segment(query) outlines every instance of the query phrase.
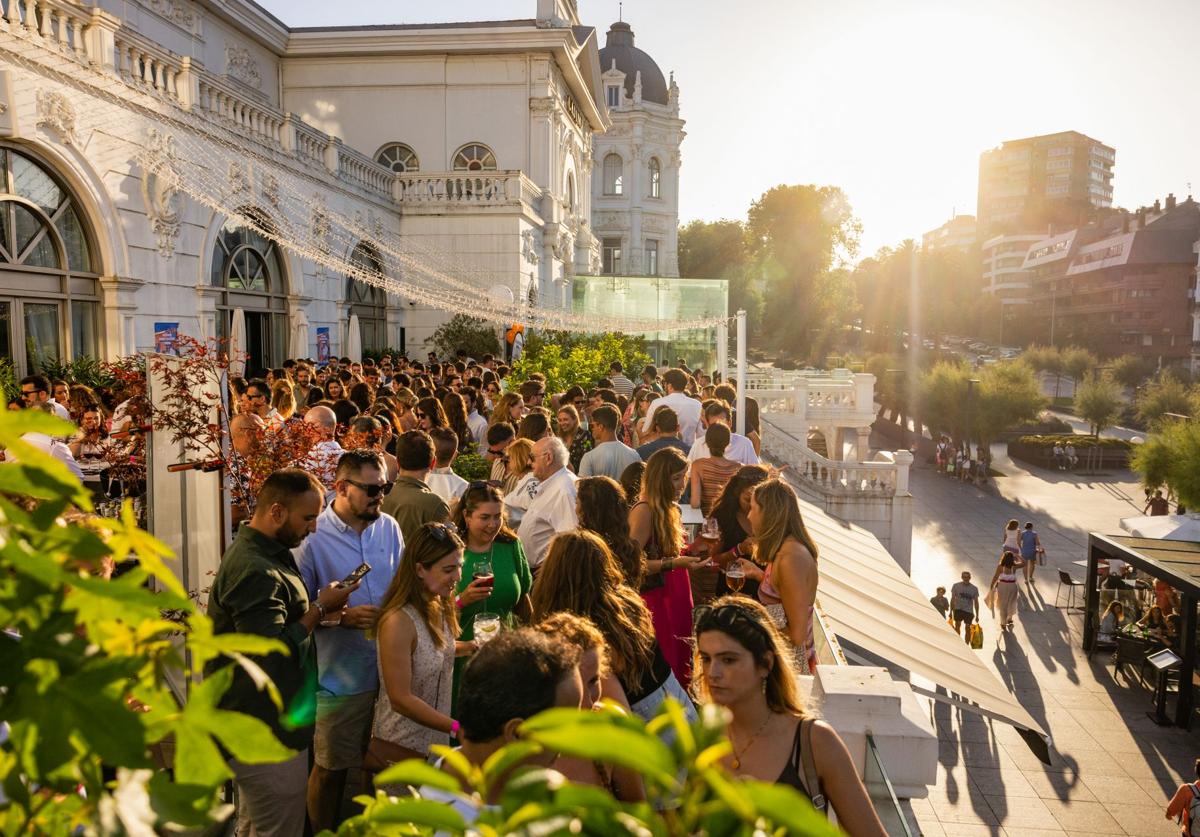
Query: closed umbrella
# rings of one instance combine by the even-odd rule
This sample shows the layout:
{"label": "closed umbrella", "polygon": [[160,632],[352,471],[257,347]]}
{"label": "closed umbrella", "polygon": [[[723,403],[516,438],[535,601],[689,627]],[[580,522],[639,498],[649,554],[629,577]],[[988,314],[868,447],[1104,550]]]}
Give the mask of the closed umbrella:
{"label": "closed umbrella", "polygon": [[347,339],[347,344],[345,348],[345,355],[349,357],[352,362],[361,362],[362,346],[362,339],[361,330],[357,314],[352,314],[349,320]]}
{"label": "closed umbrella", "polygon": [[289,349],[289,357],[298,360],[308,356],[309,338],[309,323],[306,313],[300,308],[296,313],[291,332],[291,341]]}
{"label": "closed umbrella", "polygon": [[228,373],[234,377],[244,377],[245,371],[246,338],[245,315],[243,309],[237,308],[233,310],[228,349],[229,360]]}

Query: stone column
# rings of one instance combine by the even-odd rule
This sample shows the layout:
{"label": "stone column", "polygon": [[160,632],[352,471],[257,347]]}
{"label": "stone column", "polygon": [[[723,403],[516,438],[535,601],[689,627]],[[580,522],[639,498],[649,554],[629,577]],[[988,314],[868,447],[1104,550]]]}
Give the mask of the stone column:
{"label": "stone column", "polygon": [[113,360],[121,356],[133,354],[136,350],[135,317],[137,309],[136,293],[144,283],[141,279],[112,276],[99,279],[102,300],[103,334],[100,352],[103,360]]}

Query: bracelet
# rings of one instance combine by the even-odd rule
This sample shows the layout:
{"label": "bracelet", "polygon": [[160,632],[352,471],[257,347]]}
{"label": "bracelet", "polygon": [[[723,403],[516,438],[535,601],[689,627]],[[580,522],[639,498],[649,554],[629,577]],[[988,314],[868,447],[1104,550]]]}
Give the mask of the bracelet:
{"label": "bracelet", "polygon": [[319,599],[314,599],[313,604],[317,609],[319,614],[319,621],[323,621],[326,617],[326,610],[322,604],[320,603]]}
{"label": "bracelet", "polygon": [[451,727],[450,732],[452,736],[458,738],[461,730],[461,725],[459,721],[452,719]]}
{"label": "bracelet", "polygon": [[457,609],[463,610],[466,606],[461,597],[456,597],[455,602]]}

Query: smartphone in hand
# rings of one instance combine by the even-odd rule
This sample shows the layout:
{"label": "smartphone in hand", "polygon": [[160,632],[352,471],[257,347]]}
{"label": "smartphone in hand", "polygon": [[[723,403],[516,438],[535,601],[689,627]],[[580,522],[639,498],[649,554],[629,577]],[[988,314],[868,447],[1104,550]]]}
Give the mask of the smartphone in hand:
{"label": "smartphone in hand", "polygon": [[369,563],[365,562],[361,564],[339,583],[343,586],[350,586],[360,581],[372,569]]}

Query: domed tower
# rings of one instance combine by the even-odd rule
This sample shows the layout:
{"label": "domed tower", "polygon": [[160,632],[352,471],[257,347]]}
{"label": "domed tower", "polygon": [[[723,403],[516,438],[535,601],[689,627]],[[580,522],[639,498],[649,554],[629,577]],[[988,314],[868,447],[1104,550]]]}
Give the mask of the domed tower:
{"label": "domed tower", "polygon": [[669,83],[653,58],[635,46],[633,28],[624,21],[613,24],[608,32],[605,46],[599,53],[605,100],[613,124],[608,133],[594,135],[592,230],[601,242],[603,274],[678,276],[677,243],[680,146],[685,134],[679,112],[679,92],[672,75]]}

